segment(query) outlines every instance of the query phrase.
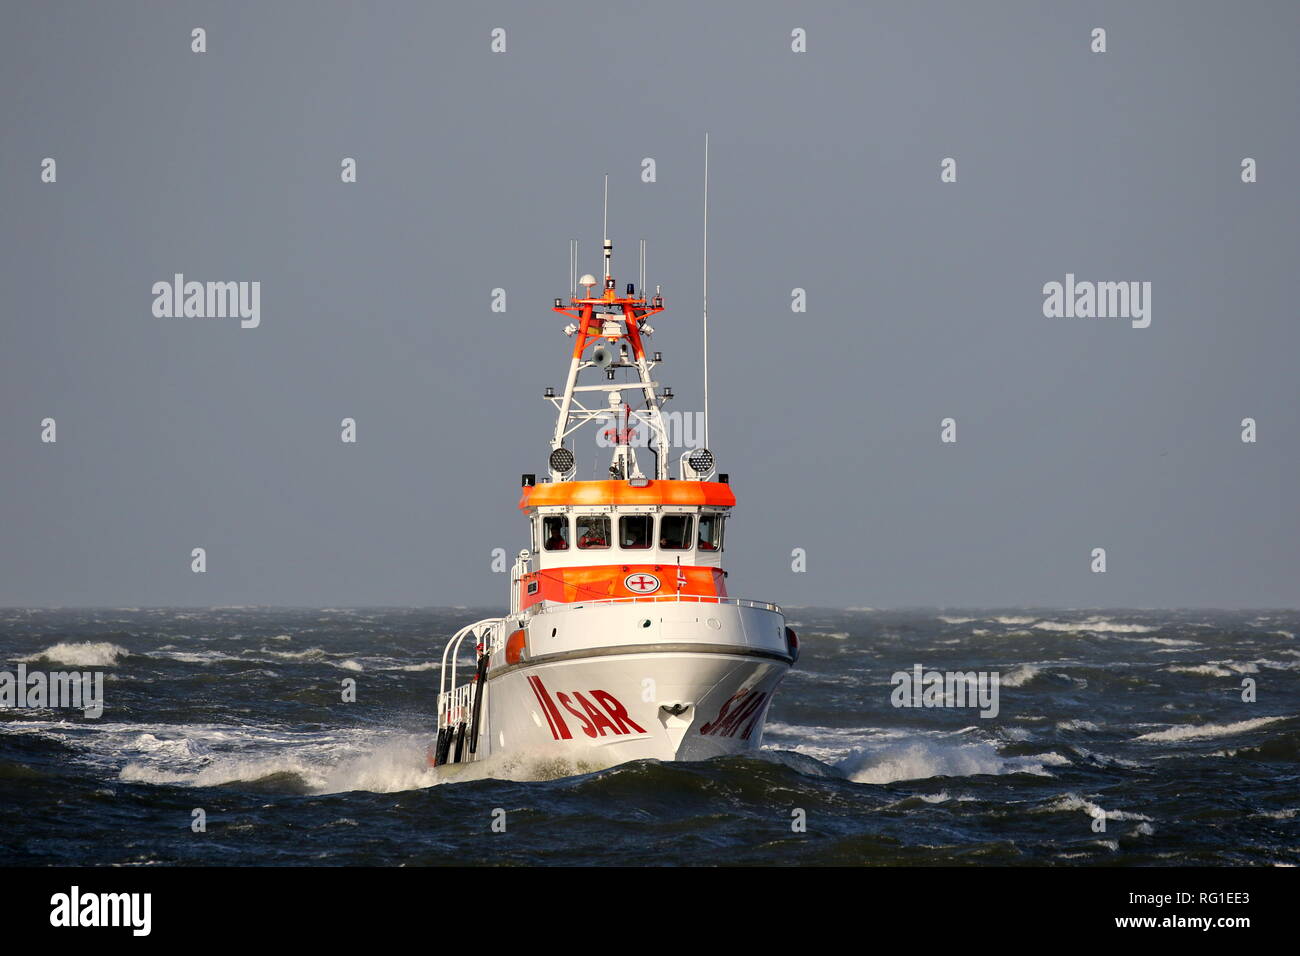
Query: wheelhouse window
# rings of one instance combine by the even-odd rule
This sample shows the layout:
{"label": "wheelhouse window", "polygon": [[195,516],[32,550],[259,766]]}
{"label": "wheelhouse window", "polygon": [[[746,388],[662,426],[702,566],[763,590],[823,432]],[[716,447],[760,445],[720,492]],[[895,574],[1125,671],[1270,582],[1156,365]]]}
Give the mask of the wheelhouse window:
{"label": "wheelhouse window", "polygon": [[660,548],[667,550],[688,550],[693,546],[692,531],[693,520],[691,515],[670,515],[662,516],[660,523]]}
{"label": "wheelhouse window", "polygon": [[569,525],[567,516],[561,515],[548,515],[543,518],[543,537],[545,549],[549,551],[560,551],[569,549]]}
{"label": "wheelhouse window", "polygon": [[621,548],[635,550],[651,548],[653,518],[649,515],[626,515],[619,518],[619,539]]}
{"label": "wheelhouse window", "polygon": [[602,515],[579,515],[576,519],[576,525],[577,547],[584,550],[589,549],[606,549],[610,547],[610,520],[608,516]]}
{"label": "wheelhouse window", "polygon": [[715,514],[702,514],[699,519],[698,526],[698,548],[702,551],[716,552],[722,550],[722,544],[723,516]]}

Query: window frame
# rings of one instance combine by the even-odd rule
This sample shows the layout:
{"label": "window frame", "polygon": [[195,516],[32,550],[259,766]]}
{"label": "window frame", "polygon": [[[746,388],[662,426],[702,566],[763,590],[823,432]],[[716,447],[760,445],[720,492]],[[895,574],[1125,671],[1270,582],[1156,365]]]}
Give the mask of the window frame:
{"label": "window frame", "polygon": [[[553,553],[572,550],[573,546],[572,537],[573,532],[570,517],[567,513],[542,514],[542,546],[545,552]],[[550,546],[546,524],[550,521],[562,521],[564,546],[554,548]]]}
{"label": "window frame", "polygon": [[[718,512],[702,512],[699,516],[696,527],[696,548],[702,553],[713,555],[722,553],[725,545],[724,539],[726,523],[726,514]],[[717,524],[716,545],[713,549],[703,547],[699,529],[704,517]]]}
{"label": "window frame", "polygon": [[[619,515],[618,528],[618,546],[620,550],[633,551],[649,551],[654,549],[655,516],[647,512],[640,513],[624,513]],[[625,544],[625,538],[624,523],[630,519],[642,520],[648,523],[648,533],[642,546],[636,546]]]}
{"label": "window frame", "polygon": [[[683,552],[695,550],[694,539],[695,526],[693,520],[695,516],[695,512],[667,512],[660,515],[658,523],[659,539],[658,547],[663,551]],[[678,539],[686,542],[680,546],[665,545],[661,542],[665,536],[663,529],[664,522],[670,519],[682,520],[686,522],[685,533]]]}
{"label": "window frame", "polygon": [[[574,544],[578,551],[596,550],[600,551],[612,549],[612,524],[609,513],[600,514],[596,513],[584,513],[574,515]],[[604,537],[605,543],[601,545],[583,545],[578,530],[579,526],[584,520],[589,521],[595,520],[604,522]]]}

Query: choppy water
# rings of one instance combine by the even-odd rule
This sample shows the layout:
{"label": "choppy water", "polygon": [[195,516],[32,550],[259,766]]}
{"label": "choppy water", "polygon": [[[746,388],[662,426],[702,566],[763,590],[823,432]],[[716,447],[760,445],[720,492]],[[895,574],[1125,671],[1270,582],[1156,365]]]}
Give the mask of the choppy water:
{"label": "choppy water", "polygon": [[[577,768],[524,760],[493,770],[509,777],[438,785],[424,763],[443,640],[458,626],[489,614],[461,609],[0,610],[0,669],[95,667],[107,673],[105,714],[97,721],[66,712],[0,710],[0,864],[123,864],[764,863],[1225,864],[1300,863],[1300,612],[952,611],[789,610],[804,653],[776,698],[761,757],[686,764],[639,763],[569,776]],[[972,710],[894,708],[890,675],[919,663],[928,669],[1001,672],[1000,715],[983,720]],[[358,680],[357,703],[340,702],[340,680]],[[207,833],[189,829],[195,807],[207,812]],[[1257,702],[1242,702],[1243,677],[1257,682]],[[495,808],[505,809],[506,833],[491,831]],[[796,809],[806,814],[807,832],[792,831]]]}

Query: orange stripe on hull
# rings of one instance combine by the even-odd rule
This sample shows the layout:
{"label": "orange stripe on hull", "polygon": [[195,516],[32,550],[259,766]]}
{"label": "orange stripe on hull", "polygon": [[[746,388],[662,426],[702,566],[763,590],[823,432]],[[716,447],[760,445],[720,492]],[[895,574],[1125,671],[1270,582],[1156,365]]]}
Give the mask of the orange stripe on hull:
{"label": "orange stripe on hull", "polygon": [[707,505],[732,507],[737,501],[728,483],[675,480],[649,480],[643,487],[635,487],[624,481],[604,480],[545,483],[523,488],[519,506],[521,510],[547,506],[584,505]]}
{"label": "orange stripe on hull", "polygon": [[624,597],[676,599],[678,595],[713,597],[727,597],[725,578],[721,568],[668,565],[615,565],[607,566],[563,568],[534,572],[521,578],[521,607],[526,608],[544,600],[559,603],[568,603]]}

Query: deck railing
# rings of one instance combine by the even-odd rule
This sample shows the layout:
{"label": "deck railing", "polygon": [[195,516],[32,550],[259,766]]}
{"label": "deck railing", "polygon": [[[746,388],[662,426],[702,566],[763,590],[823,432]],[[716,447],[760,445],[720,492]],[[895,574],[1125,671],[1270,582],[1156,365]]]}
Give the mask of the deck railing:
{"label": "deck railing", "polygon": [[663,595],[627,596],[560,603],[547,602],[541,605],[535,605],[534,615],[598,605],[629,603],[694,603],[717,604],[755,608],[782,614],[781,608],[777,605],[753,600],[708,595],[668,594]]}
{"label": "deck railing", "polygon": [[[457,687],[456,683],[458,663],[462,643],[468,637],[473,637],[475,646],[482,644],[489,653],[496,648],[502,640],[503,618],[493,618],[480,620],[461,629],[450,639],[444,649],[440,671],[440,687],[438,701],[438,728],[452,726],[468,718],[469,710],[472,706],[474,681],[470,680]],[[450,670],[447,664],[450,658]]]}

